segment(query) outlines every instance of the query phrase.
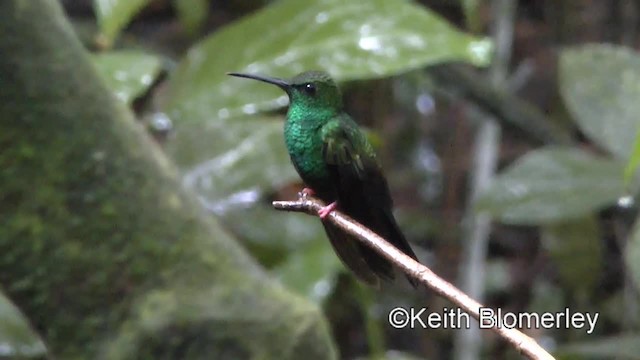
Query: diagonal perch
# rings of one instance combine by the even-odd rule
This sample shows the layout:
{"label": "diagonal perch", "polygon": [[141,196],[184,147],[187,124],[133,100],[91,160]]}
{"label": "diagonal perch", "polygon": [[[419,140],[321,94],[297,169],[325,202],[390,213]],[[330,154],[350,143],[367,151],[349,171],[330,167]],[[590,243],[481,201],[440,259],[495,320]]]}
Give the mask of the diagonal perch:
{"label": "diagonal perch", "polygon": [[[411,277],[416,279],[426,287],[452,302],[480,322],[480,310],[483,306],[449,283],[438,276],[427,267],[407,256],[384,239],[354,220],[338,211],[333,211],[326,217],[325,221],[329,221],[346,232],[354,236],[390,261],[401,270]],[[529,359],[542,360],[555,359],[533,339],[516,329],[511,329],[503,327],[494,326],[489,328],[506,341],[513,347]],[[298,212],[316,216],[318,212],[325,204],[320,200],[311,196],[300,193],[297,201],[274,201],[273,206],[276,210]]]}

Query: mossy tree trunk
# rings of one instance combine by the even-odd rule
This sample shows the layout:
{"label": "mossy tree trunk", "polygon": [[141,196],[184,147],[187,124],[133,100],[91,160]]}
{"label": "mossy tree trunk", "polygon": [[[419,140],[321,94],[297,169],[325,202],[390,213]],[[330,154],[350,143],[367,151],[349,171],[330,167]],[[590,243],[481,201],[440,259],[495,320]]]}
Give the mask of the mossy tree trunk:
{"label": "mossy tree trunk", "polygon": [[335,356],[326,325],[316,307],[293,295],[265,277],[261,269],[243,251],[179,186],[172,167],[128,112],[104,87],[56,0],[2,0],[0,6],[0,284],[8,296],[24,311],[46,342],[53,357],[61,359],[122,359],[126,358],[209,359],[277,358],[282,359],[321,359]]}

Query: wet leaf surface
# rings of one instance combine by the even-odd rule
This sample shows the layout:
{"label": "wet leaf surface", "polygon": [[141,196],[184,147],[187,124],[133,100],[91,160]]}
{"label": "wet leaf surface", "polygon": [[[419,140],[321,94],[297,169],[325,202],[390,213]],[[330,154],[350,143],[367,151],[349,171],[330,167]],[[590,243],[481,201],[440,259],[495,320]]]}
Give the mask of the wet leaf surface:
{"label": "wet leaf surface", "polygon": [[114,51],[110,52],[93,55],[93,60],[103,78],[113,93],[121,100],[129,104],[137,97],[145,93],[155,80],[160,73],[161,69],[161,62],[158,57],[140,52],[134,51]]}
{"label": "wet leaf surface", "polygon": [[566,105],[583,132],[603,148],[621,159],[628,159],[640,124],[638,116],[640,108],[640,56],[634,51],[628,48],[605,45],[590,45],[564,51],[561,56],[560,67],[560,89]]}
{"label": "wet leaf surface", "polygon": [[604,206],[614,204],[618,198],[624,195],[625,189],[621,175],[624,164],[618,161],[598,157],[577,149],[549,147],[530,152],[499,174],[487,190],[482,193],[479,200],[478,208],[486,210],[501,221],[512,224],[538,224],[578,218]]}

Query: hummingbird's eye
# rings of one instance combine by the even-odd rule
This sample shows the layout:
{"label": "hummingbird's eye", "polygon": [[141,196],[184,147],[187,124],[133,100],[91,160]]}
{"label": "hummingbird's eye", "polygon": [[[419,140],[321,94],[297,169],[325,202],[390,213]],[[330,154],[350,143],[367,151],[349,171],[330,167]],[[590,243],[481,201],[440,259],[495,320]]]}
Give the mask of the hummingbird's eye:
{"label": "hummingbird's eye", "polygon": [[316,89],[315,85],[311,83],[308,83],[303,86],[305,93],[312,96],[316,94]]}

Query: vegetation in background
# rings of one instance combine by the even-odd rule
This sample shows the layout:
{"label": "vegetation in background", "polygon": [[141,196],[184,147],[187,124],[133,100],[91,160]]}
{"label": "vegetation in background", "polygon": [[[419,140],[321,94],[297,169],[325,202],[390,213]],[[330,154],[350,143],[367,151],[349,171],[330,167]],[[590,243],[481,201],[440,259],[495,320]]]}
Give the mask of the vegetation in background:
{"label": "vegetation in background", "polygon": [[[491,2],[465,0],[460,2],[385,0],[240,1],[232,5],[202,0],[95,0],[87,5],[96,16],[88,47],[94,49],[94,63],[115,96],[132,107],[149,127],[164,149],[181,169],[183,186],[196,193],[204,208],[215,217],[284,285],[323,305],[343,357],[365,356],[450,358],[453,330],[395,330],[386,325],[387,310],[397,306],[428,307],[433,310],[448,306],[433,295],[392,286],[374,294],[348,278],[325,238],[319,222],[311,217],[273,212],[269,200],[293,197],[300,186],[282,141],[282,109],[287,101],[277,89],[227,77],[225,72],[236,71],[286,77],[308,69],[325,69],[342,83],[350,113],[370,129],[390,179],[402,227],[419,249],[419,258],[454,283],[461,250],[462,212],[466,209],[470,135],[483,119],[476,112],[495,114],[504,131],[499,171],[489,187],[479,195],[476,210],[488,213],[494,221],[487,265],[486,304],[516,311],[596,311],[601,314],[595,334],[560,329],[542,330],[531,333],[555,354],[575,358],[609,357],[632,358],[638,354],[639,329],[640,237],[636,199],[638,181],[634,175],[640,160],[640,142],[637,137],[640,120],[640,55],[622,40],[590,34],[605,25],[597,21],[584,25],[584,38],[569,37],[576,29],[577,10],[554,2],[519,1],[513,59],[509,80],[519,101],[507,104],[507,111],[496,111],[500,101],[478,85],[487,83],[486,67],[491,64],[493,44],[487,37],[473,36],[460,30],[465,22],[469,30],[480,34],[496,20],[485,17]],[[565,144],[543,144],[507,118],[518,111],[532,112],[573,137]],[[47,349],[22,326],[15,333],[0,328],[0,345],[8,344],[10,352],[29,356]],[[489,337],[483,337],[483,352],[490,358],[513,355]],[[474,74],[468,82],[446,82],[441,74],[462,69]],[[66,4],[70,16],[84,32],[82,5]],[[555,48],[526,31],[530,28],[547,31]],[[17,322],[15,307],[0,307],[0,317]],[[620,39],[639,37],[635,27],[622,27]],[[605,10],[595,5],[585,10],[599,15]]]}

